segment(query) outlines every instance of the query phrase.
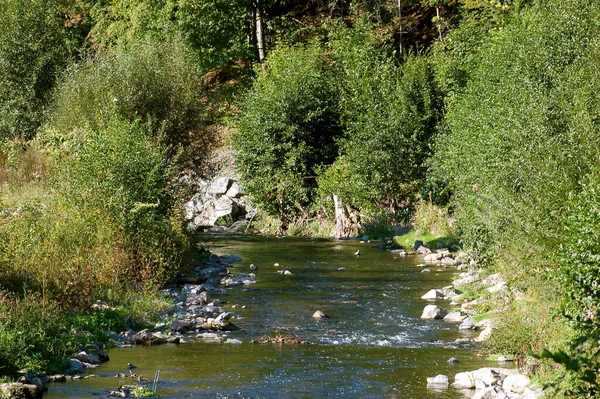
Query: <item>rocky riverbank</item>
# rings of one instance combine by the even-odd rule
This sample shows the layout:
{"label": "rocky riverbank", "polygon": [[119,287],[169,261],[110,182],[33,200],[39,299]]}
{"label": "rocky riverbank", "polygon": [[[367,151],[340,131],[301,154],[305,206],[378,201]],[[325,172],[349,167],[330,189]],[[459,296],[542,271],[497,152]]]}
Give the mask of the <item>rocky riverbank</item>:
{"label": "rocky riverbank", "polygon": [[[441,319],[447,323],[456,324],[459,331],[466,333],[465,337],[457,339],[456,344],[473,345],[486,341],[492,336],[497,317],[501,317],[501,313],[510,301],[522,299],[522,293],[508,288],[507,283],[497,274],[485,276],[485,271],[475,262],[469,259],[465,253],[453,254],[446,250],[433,252],[420,245],[415,249],[424,256],[425,263],[418,265],[423,268],[422,272],[430,272],[432,268],[440,268],[456,266],[458,275],[450,285],[440,288],[434,288],[425,293],[420,299],[430,302],[441,301],[450,301],[448,309],[436,304],[425,305],[421,318],[430,320]],[[475,399],[503,399],[507,398],[520,399],[533,399],[543,395],[543,388],[532,383],[530,377],[517,368],[495,367],[487,367],[478,370],[456,373],[453,383],[448,376],[442,375],[427,378],[427,387],[436,390],[444,390],[451,386],[462,391],[465,396]],[[498,365],[508,365],[514,361],[511,357],[500,354],[497,358]],[[482,293],[482,295],[475,297],[463,295],[463,291]],[[488,297],[493,295],[496,300],[491,302]],[[484,314],[480,314],[480,309],[488,309]],[[502,307],[492,307],[502,302]]]}

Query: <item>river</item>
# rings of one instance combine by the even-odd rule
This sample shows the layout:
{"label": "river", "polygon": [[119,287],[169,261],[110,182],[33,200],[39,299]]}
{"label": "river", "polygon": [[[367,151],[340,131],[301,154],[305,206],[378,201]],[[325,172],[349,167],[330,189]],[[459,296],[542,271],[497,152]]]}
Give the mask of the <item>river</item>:
{"label": "river", "polygon": [[[238,315],[234,322],[242,331],[226,333],[227,338],[240,340],[241,344],[193,343],[109,350],[110,361],[93,371],[96,377],[52,385],[46,399],[73,398],[99,398],[126,382],[114,377],[118,372],[125,372],[128,361],[137,365],[136,373],[152,379],[159,368],[160,376],[157,393],[163,398],[434,398],[464,398],[463,393],[453,389],[434,391],[426,389],[426,377],[447,374],[451,380],[455,373],[492,365],[487,361],[475,356],[472,350],[453,343],[462,336],[455,325],[419,319],[423,308],[428,303],[419,297],[432,288],[440,288],[449,284],[456,269],[431,267],[431,273],[422,273],[422,258],[417,256],[399,257],[392,253],[372,247],[372,243],[285,238],[203,236],[200,244],[218,255],[237,254],[244,259],[228,267],[234,273],[250,273],[250,263],[257,265],[255,285],[230,288],[222,298],[226,303],[225,307]],[[251,339],[274,332],[297,334],[311,343],[306,345],[252,344]],[[312,315],[318,309],[331,316],[324,320],[313,320]],[[278,275],[274,262],[291,271],[291,276]],[[456,357],[461,363],[447,364],[449,357]],[[353,255],[359,249],[360,256]]]}

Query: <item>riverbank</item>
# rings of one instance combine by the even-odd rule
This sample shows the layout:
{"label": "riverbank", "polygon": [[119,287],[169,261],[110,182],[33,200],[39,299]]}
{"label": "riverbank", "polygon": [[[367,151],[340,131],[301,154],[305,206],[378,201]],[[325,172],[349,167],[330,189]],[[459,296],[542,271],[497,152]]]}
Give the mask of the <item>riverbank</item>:
{"label": "riverbank", "polygon": [[[523,292],[509,287],[499,274],[489,274],[465,253],[453,254],[446,250],[432,251],[419,245],[416,249],[424,255],[423,272],[431,272],[430,268],[448,267],[448,265],[456,265],[458,274],[451,284],[442,288],[433,288],[420,298],[430,302],[442,300],[450,300],[448,309],[441,306],[431,304],[426,306],[421,317],[427,319],[442,319],[446,322],[455,324],[460,331],[469,335],[456,340],[461,343],[473,343],[482,354],[489,350],[485,345],[494,335],[495,326],[508,308],[509,303],[523,299]],[[539,384],[533,383],[522,359],[517,359],[506,352],[487,357],[492,362],[497,362],[497,366],[487,367],[472,371],[455,374],[453,383],[448,376],[442,374],[427,378],[427,386],[433,390],[447,389],[450,385],[458,389],[469,390],[464,394],[474,398],[537,398],[544,394],[544,388]],[[448,362],[457,361],[449,358]],[[514,369],[517,364],[520,369]]]}

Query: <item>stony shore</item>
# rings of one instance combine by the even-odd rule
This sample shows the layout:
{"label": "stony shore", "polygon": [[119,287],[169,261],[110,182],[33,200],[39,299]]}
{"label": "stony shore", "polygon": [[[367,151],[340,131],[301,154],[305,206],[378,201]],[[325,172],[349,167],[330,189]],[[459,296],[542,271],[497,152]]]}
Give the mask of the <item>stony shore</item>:
{"label": "stony shore", "polygon": [[[456,324],[459,331],[466,332],[468,336],[456,340],[457,344],[472,345],[488,340],[493,333],[497,317],[501,317],[502,308],[490,309],[485,316],[478,315],[477,309],[494,305],[484,296],[468,299],[462,297],[462,291],[481,292],[503,298],[503,304],[522,299],[522,294],[517,291],[511,291],[500,275],[494,274],[485,276],[485,272],[464,253],[453,254],[446,250],[432,251],[425,247],[419,245],[414,249],[424,256],[424,263],[419,265],[423,272],[430,272],[432,268],[456,267],[458,276],[450,285],[440,288],[432,288],[420,298],[428,302],[449,301],[449,309],[433,303],[425,306],[421,318],[430,320],[441,319],[447,323]],[[451,386],[462,391],[465,397],[476,399],[532,399],[540,397],[543,393],[543,389],[533,384],[530,378],[518,369],[508,367],[514,360],[510,356],[500,355],[497,359],[498,367],[488,367],[473,371],[457,373],[452,383],[448,376],[440,375],[427,378],[427,386],[433,390],[444,390]],[[473,318],[480,318],[477,323]]]}

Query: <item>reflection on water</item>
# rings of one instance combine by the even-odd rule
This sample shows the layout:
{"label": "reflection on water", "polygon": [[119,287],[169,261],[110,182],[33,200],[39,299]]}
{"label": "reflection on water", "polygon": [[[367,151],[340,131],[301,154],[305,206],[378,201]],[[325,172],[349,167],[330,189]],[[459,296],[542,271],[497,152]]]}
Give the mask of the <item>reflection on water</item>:
{"label": "reflection on water", "polygon": [[[426,303],[419,298],[430,289],[447,285],[452,277],[452,269],[421,273],[420,258],[395,258],[393,254],[356,242],[337,242],[255,237],[224,237],[207,236],[201,244],[218,255],[236,253],[244,259],[229,268],[234,273],[248,273],[250,263],[256,264],[257,285],[234,287],[221,299],[227,302],[225,307],[237,313],[236,323],[243,331],[228,333],[226,337],[239,339],[243,344],[216,344],[198,343],[110,350],[111,360],[95,371],[98,377],[52,386],[48,398],[96,398],[126,382],[114,377],[129,361],[137,365],[136,372],[151,378],[160,368],[159,392],[162,398],[430,398],[463,398],[464,394],[454,389],[437,391],[426,389],[426,377],[444,373],[452,378],[455,373],[488,365],[454,342],[460,335],[456,328],[441,321],[423,321],[419,317]],[[297,346],[282,346],[251,343],[252,338],[274,332],[299,334],[313,344]],[[276,262],[292,272],[292,276],[276,275]],[[311,316],[317,309],[325,312],[331,318],[316,321]],[[446,362],[451,356],[462,361],[455,366]],[[361,256],[352,255],[360,247]]]}

